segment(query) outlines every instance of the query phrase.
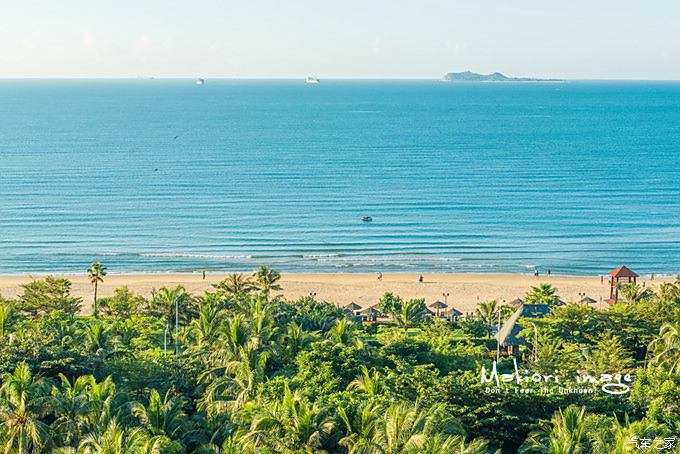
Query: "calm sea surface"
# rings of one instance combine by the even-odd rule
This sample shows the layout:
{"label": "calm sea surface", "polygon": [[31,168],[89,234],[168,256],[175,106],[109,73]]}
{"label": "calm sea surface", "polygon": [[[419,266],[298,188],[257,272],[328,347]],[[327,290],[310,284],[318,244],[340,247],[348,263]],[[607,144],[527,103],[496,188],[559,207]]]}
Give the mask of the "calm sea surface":
{"label": "calm sea surface", "polygon": [[[623,263],[642,273],[675,273],[680,271],[680,83],[443,84],[426,81],[325,81],[315,86],[299,81],[207,81],[202,87],[189,80],[133,80],[129,81],[0,81],[0,273],[81,272],[94,260],[102,260],[112,272],[249,270],[264,262],[284,271],[482,272],[527,273],[536,268],[569,274],[603,273]],[[372,216],[373,223],[361,223],[361,216]]]}

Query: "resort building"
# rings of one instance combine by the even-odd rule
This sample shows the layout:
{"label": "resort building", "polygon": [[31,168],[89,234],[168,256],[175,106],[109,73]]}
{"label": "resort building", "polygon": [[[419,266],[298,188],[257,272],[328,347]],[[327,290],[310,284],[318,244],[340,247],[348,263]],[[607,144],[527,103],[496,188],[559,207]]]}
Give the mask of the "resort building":
{"label": "resort building", "polygon": [[498,339],[500,346],[504,348],[507,354],[512,355],[519,355],[519,347],[527,342],[517,337],[518,335],[525,327],[519,323],[520,319],[533,318],[541,318],[550,312],[550,306],[546,304],[524,304],[522,303],[509,319],[504,323],[499,332]]}

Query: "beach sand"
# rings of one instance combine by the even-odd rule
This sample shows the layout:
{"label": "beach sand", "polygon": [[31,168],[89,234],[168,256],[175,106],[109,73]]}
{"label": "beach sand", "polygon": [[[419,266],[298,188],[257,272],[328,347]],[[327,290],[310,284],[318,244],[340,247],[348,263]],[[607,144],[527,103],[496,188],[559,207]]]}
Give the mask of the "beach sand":
{"label": "beach sand", "polygon": [[[542,276],[538,277],[522,275],[460,274],[424,274],[424,283],[418,282],[418,274],[384,274],[382,281],[378,281],[376,274],[299,274],[291,273],[282,275],[281,281],[282,291],[273,293],[294,299],[316,293],[316,299],[343,306],[353,302],[365,307],[375,304],[385,292],[392,292],[404,298],[425,298],[428,305],[437,300],[445,300],[443,293],[448,293],[447,303],[463,312],[473,311],[479,301],[494,299],[510,301],[524,295],[533,286],[547,282],[557,288],[557,294],[565,301],[580,301],[579,292],[599,301],[608,298],[609,286],[606,279],[601,284],[599,276]],[[132,290],[148,297],[153,290],[165,286],[183,285],[191,294],[199,295],[224,278],[225,274],[208,274],[204,282],[201,274],[151,274],[117,275],[107,275],[104,283],[99,285],[99,297],[110,296],[115,288],[126,285]],[[21,285],[41,276],[0,276],[0,295],[12,298],[21,293]],[[87,314],[91,311],[92,287],[85,275],[79,276],[66,276],[73,282],[72,293],[84,299],[83,310]],[[654,289],[663,282],[668,282],[674,279],[657,279],[651,281],[642,279],[638,282]],[[605,307],[606,303],[597,303],[596,307]]]}

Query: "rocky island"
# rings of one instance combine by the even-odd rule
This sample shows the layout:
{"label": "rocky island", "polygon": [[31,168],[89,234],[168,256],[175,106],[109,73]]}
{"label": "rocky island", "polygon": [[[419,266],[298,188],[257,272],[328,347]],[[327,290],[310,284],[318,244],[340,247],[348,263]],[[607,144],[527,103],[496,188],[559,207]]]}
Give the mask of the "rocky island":
{"label": "rocky island", "polygon": [[468,71],[455,73],[455,72],[445,74],[440,80],[442,82],[560,82],[560,79],[545,79],[537,78],[515,77],[509,77],[499,72],[495,72],[491,74],[481,74]]}

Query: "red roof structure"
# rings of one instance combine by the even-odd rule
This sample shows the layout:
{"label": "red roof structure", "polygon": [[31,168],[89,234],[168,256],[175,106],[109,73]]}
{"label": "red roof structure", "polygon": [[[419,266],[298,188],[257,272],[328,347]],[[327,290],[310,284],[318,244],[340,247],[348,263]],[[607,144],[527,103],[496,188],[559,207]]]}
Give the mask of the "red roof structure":
{"label": "red roof structure", "polygon": [[631,278],[635,277],[636,278],[640,276],[625,266],[620,266],[620,267],[616,269],[609,272],[608,275],[617,278]]}
{"label": "red roof structure", "polygon": [[620,266],[620,267],[609,272],[610,279],[610,298],[604,301],[611,305],[618,302],[619,290],[619,284],[627,282],[629,284],[635,284],[639,275],[634,272],[625,266]]}

